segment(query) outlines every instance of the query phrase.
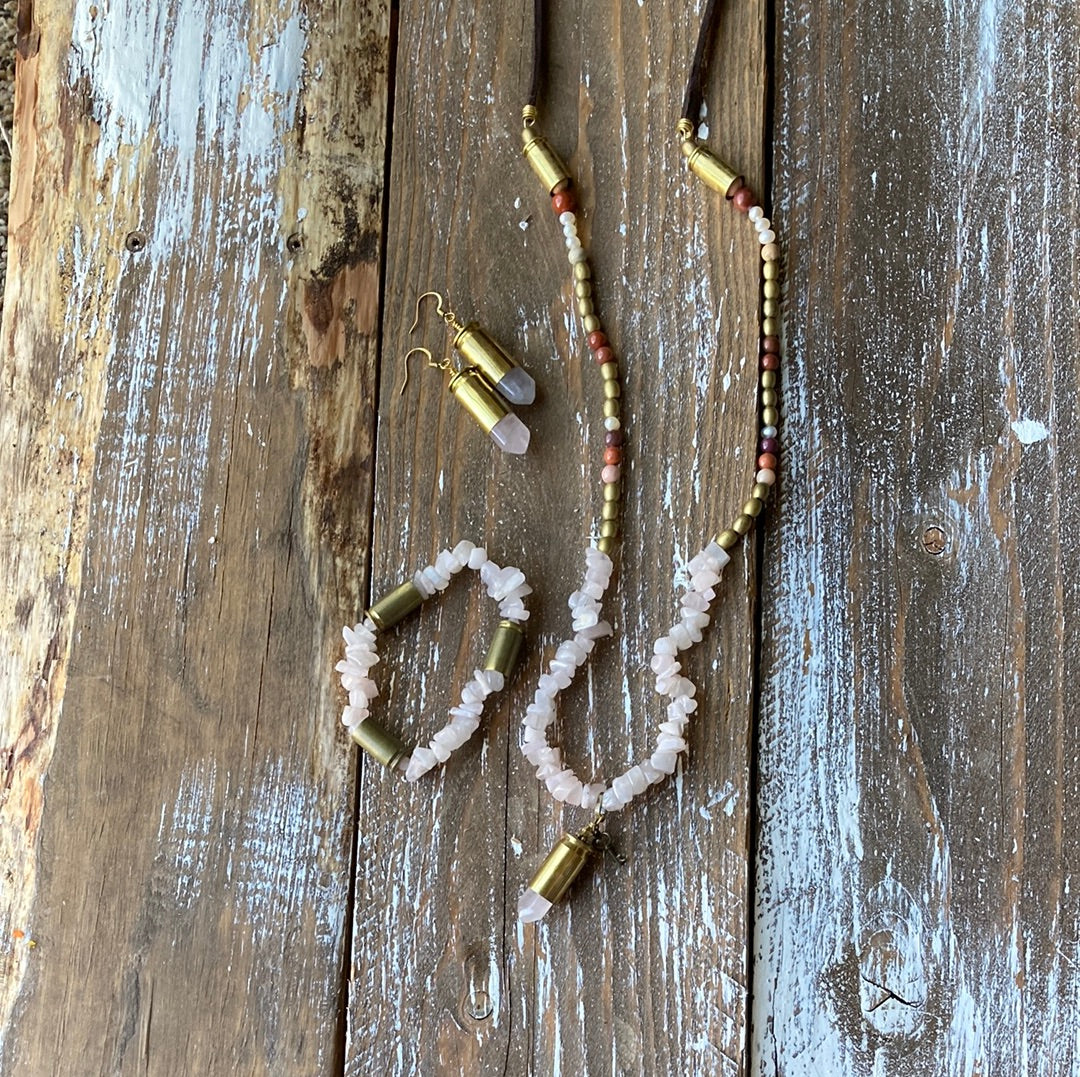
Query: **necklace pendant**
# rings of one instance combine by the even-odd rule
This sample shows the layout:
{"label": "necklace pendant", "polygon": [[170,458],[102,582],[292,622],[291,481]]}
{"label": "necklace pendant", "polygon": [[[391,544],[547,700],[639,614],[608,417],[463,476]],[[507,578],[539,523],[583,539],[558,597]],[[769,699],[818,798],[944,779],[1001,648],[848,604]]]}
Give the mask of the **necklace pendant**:
{"label": "necklace pendant", "polygon": [[544,860],[518,901],[518,915],[521,922],[530,923],[541,920],[554,904],[561,899],[597,851],[596,846],[583,834],[579,836],[566,832]]}

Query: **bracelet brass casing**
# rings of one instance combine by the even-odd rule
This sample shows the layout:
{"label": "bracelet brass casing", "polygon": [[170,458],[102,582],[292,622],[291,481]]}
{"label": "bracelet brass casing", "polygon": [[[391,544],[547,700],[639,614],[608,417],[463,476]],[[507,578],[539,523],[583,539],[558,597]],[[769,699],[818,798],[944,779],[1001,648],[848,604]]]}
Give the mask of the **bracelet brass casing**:
{"label": "bracelet brass casing", "polygon": [[689,140],[682,143],[683,152],[687,155],[687,167],[709,187],[719,192],[726,198],[741,177],[705,147]]}
{"label": "bracelet brass casing", "polygon": [[423,601],[423,596],[412,581],[406,581],[374,603],[364,614],[375,624],[378,631],[382,632],[397,624],[420,606]]}
{"label": "bracelet brass casing", "polygon": [[563,896],[594,854],[593,848],[574,835],[567,833],[561,838],[542,863],[530,882],[527,888],[554,904]]}
{"label": "bracelet brass casing", "polygon": [[371,757],[388,768],[394,769],[409,750],[399,738],[383,729],[369,717],[351,729],[350,734],[352,740]]}
{"label": "bracelet brass casing", "polygon": [[537,136],[531,128],[523,128],[524,154],[528,162],[550,195],[559,184],[569,179],[569,173],[555,152],[542,136]]}
{"label": "bracelet brass casing", "polygon": [[499,672],[508,680],[517,663],[524,638],[524,632],[517,623],[509,620],[503,620],[499,624],[494,634],[483,666],[483,670]]}
{"label": "bracelet brass casing", "polygon": [[452,345],[461,355],[468,364],[479,369],[492,385],[497,385],[516,365],[513,359],[481,328],[475,323],[469,323],[459,330],[453,340]]}
{"label": "bracelet brass casing", "polygon": [[448,389],[471,415],[485,432],[489,434],[498,422],[510,412],[499,400],[486,378],[475,367],[469,367],[454,375],[448,384]]}

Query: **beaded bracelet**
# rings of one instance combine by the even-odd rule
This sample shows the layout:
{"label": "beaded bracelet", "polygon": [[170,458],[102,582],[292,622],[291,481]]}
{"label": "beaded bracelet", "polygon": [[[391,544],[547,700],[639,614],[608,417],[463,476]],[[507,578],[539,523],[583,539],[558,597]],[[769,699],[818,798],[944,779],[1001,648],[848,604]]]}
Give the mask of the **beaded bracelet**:
{"label": "beaded bracelet", "polygon": [[[502,568],[487,557],[486,550],[465,539],[450,549],[443,550],[434,561],[373,604],[359,623],[343,629],[346,657],[335,665],[349,699],[341,718],[352,739],[373,758],[389,768],[403,772],[406,781],[413,782],[447,759],[470,738],[479,725],[486,697],[503,689],[518,659],[524,635],[521,625],[530,617],[523,600],[532,590],[519,568]],[[370,705],[380,691],[370,672],[379,661],[376,637],[404,619],[426,600],[446,590],[455,575],[467,567],[478,573],[488,595],[498,603],[500,619],[483,665],[462,690],[460,702],[449,710],[449,720],[431,739],[428,745],[409,749],[403,741],[370,718]]]}

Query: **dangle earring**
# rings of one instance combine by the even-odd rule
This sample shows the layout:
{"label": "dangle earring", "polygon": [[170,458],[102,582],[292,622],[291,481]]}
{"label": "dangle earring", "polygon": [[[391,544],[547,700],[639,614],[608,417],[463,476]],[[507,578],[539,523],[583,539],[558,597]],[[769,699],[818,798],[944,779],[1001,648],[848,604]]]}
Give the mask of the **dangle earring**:
{"label": "dangle earring", "polygon": [[[403,773],[406,781],[415,782],[466,742],[479,725],[486,697],[502,690],[515,667],[524,638],[523,623],[530,617],[523,600],[532,590],[521,571],[513,566],[502,568],[488,558],[486,550],[465,539],[440,553],[433,562],[375,602],[359,623],[343,629],[346,657],[335,665],[350,700],[341,717],[353,741],[379,763]],[[427,746],[408,747],[401,739],[370,718],[370,705],[380,692],[370,672],[379,661],[376,638],[413,613],[426,600],[447,589],[454,575],[467,567],[477,572],[489,596],[498,604],[500,618],[483,664],[463,688],[459,704],[451,709],[448,723],[435,734]]]}
{"label": "dangle earring", "polygon": [[428,366],[453,373],[446,387],[464,407],[500,450],[512,454],[524,454],[530,441],[530,432],[523,422],[509,409],[500,397],[514,404],[530,404],[535,398],[535,382],[477,323],[462,324],[452,310],[444,309],[442,295],[430,290],[417,299],[416,317],[408,332],[413,333],[419,324],[421,303],[429,296],[436,298],[438,315],[454,333],[452,340],[454,356],[437,363],[427,348],[415,347],[406,354],[406,377],[401,388],[403,392],[408,379],[407,359],[416,350],[428,356]]}

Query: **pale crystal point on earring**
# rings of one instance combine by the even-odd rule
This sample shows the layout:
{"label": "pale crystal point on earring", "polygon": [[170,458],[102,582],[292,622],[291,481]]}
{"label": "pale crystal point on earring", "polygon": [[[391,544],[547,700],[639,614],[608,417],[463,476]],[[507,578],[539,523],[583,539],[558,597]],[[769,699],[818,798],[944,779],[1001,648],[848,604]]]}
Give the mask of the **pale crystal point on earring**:
{"label": "pale crystal point on earring", "polygon": [[530,432],[523,422],[514,413],[507,413],[491,428],[490,437],[497,447],[504,452],[517,455],[525,453],[530,441]]}
{"label": "pale crystal point on earring", "polygon": [[540,921],[552,907],[552,902],[543,897],[531,888],[527,888],[520,894],[518,905],[518,919],[524,923],[532,923]]}
{"label": "pale crystal point on earring", "polygon": [[505,374],[495,387],[505,399],[514,405],[527,406],[534,402],[536,394],[535,380],[523,368],[515,366]]}

